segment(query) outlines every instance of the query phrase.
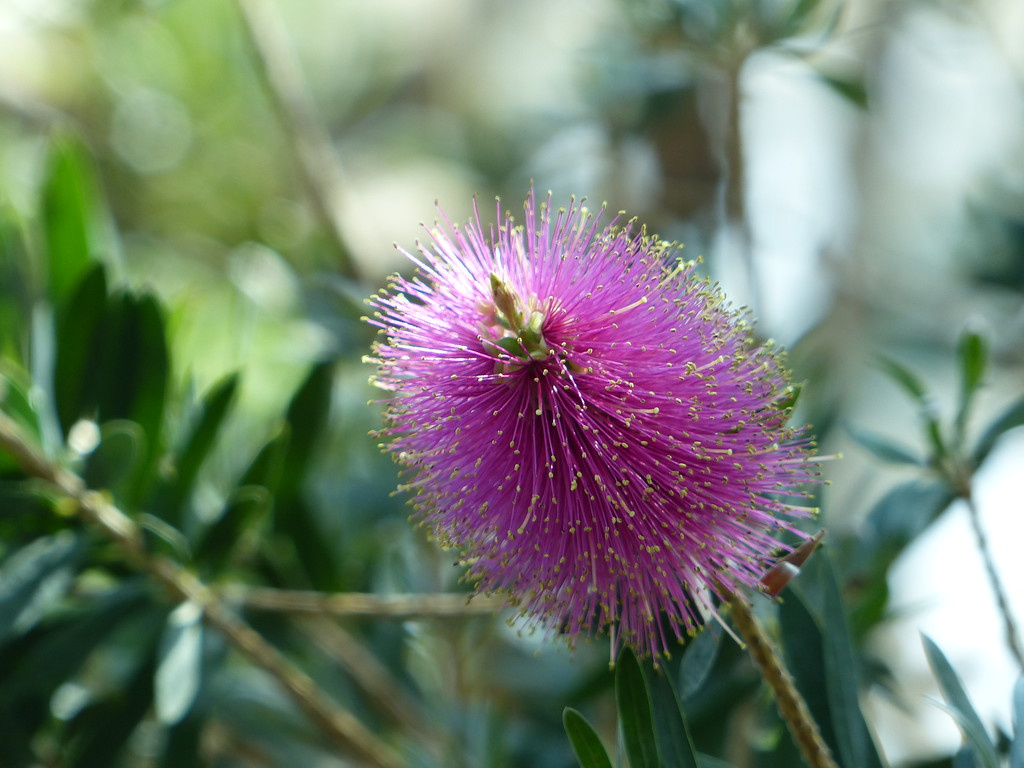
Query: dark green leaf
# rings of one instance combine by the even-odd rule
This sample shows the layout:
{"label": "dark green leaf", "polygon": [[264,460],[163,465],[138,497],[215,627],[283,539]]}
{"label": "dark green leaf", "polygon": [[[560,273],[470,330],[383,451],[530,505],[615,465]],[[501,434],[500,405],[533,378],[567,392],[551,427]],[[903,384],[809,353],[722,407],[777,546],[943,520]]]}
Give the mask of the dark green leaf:
{"label": "dark green leaf", "polygon": [[618,656],[615,673],[616,700],[626,753],[632,768],[659,768],[660,762],[653,722],[651,701],[640,666],[633,652],[628,647],[624,647]]}
{"label": "dark green leaf", "polygon": [[162,517],[175,525],[181,525],[181,512],[192,491],[202,465],[210,452],[234,398],[238,383],[238,375],[231,375],[215,385],[203,400],[202,408],[195,425],[178,455],[174,477],[170,484],[158,494],[154,507]]}
{"label": "dark green leaf", "polygon": [[652,711],[660,761],[662,768],[698,768],[698,762],[685,716],[670,677],[664,672],[660,672],[648,667],[643,670],[652,703]]}
{"label": "dark green leaf", "polygon": [[39,624],[30,636],[29,646],[8,671],[11,676],[2,678],[2,690],[20,700],[25,701],[39,696],[49,705],[50,698],[58,686],[76,674],[86,659],[125,619],[138,614],[146,605],[149,599],[145,588],[138,581],[129,581],[107,593],[80,602],[70,611],[61,613],[58,620],[45,622],[45,627]]}
{"label": "dark green leaf", "polygon": [[954,756],[952,763],[952,768],[977,768],[977,760],[975,752],[970,745],[963,745]]}
{"label": "dark green leaf", "polygon": [[20,227],[14,221],[14,214],[0,209],[0,356],[26,364],[28,357],[29,319],[31,315],[32,293],[24,240]]}
{"label": "dark green leaf", "polygon": [[1013,690],[1013,738],[1010,749],[1010,768],[1024,768],[1024,675],[1017,680]]}
{"label": "dark green leaf", "polygon": [[151,708],[153,697],[153,680],[155,668],[154,653],[150,652],[140,665],[135,666],[123,687],[89,704],[74,717],[68,730],[72,737],[62,757],[62,765],[71,768],[92,768],[119,765],[118,759],[130,737]]}
{"label": "dark green leaf", "polygon": [[98,204],[97,187],[87,152],[79,142],[69,137],[55,139],[51,148],[43,186],[41,207],[44,239],[49,263],[49,290],[52,301],[57,305],[71,292],[96,256]]}
{"label": "dark green leaf", "polygon": [[988,348],[987,343],[981,335],[972,331],[965,331],[961,337],[958,346],[958,354],[961,372],[961,384],[960,401],[957,419],[957,423],[962,433],[970,408],[973,397],[981,383],[986,372],[988,363]]}
{"label": "dark green leaf", "polygon": [[39,539],[16,551],[0,564],[0,644],[9,637],[26,632],[67,593],[73,583],[74,570],[81,553],[80,541],[70,532],[62,532],[52,536]]}
{"label": "dark green leaf", "polygon": [[890,358],[880,357],[878,361],[881,368],[890,378],[898,384],[920,404],[925,404],[928,399],[928,394],[923,384],[911,370],[900,363]]}
{"label": "dark green leaf", "polygon": [[715,662],[720,647],[723,630],[719,622],[709,621],[699,632],[686,647],[680,664],[679,685],[679,695],[684,700],[696,693],[707,679]]}
{"label": "dark green leaf", "polygon": [[[29,374],[16,365],[3,360],[0,364],[0,409],[23,429],[28,437],[32,439],[38,444],[42,443],[42,432],[40,419],[34,400],[30,395],[32,384]],[[0,472],[17,468],[15,461],[0,451]]]}
{"label": "dark green leaf", "polygon": [[810,610],[802,594],[796,590],[790,590],[780,602],[778,614],[784,655],[788,667],[814,721],[818,724],[822,737],[835,756],[839,754],[832,713],[829,701],[829,688],[826,672],[825,655],[823,634],[819,623]]}
{"label": "dark green leaf", "polygon": [[122,294],[111,299],[110,306],[110,324],[107,339],[109,358],[103,390],[100,394],[100,421],[122,418],[135,421],[142,427],[153,452],[161,430],[169,368],[169,359],[162,311],[153,296]]}
{"label": "dark green leaf", "polygon": [[882,768],[882,763],[860,708],[859,697],[859,661],[849,632],[841,593],[826,550],[819,559],[825,565],[821,570],[823,595],[822,624],[825,667],[829,703],[839,754],[845,768]]}
{"label": "dark green leaf", "polygon": [[267,441],[254,458],[238,483],[239,487],[250,486],[262,486],[276,494],[280,484],[284,466],[284,460],[290,438],[290,430],[287,424],[283,424],[274,436]]}
{"label": "dark green leaf", "polygon": [[954,496],[945,483],[937,482],[923,482],[915,480],[900,485],[888,492],[870,511],[866,523],[866,531],[870,536],[871,546],[877,547],[885,543],[896,543],[901,548],[922,533],[954,500]]}
{"label": "dark green leaf", "polygon": [[910,464],[922,467],[925,463],[923,459],[910,450],[892,441],[886,437],[851,426],[847,428],[853,438],[883,461],[894,463]]}
{"label": "dark green leaf", "polygon": [[98,264],[84,275],[64,304],[56,319],[56,347],[54,369],[54,392],[58,419],[65,436],[78,418],[93,417],[105,373],[103,361],[107,319],[107,283],[103,266]]}
{"label": "dark green leaf", "polygon": [[200,688],[203,656],[202,629],[202,607],[191,601],[180,604],[169,616],[160,643],[154,686],[154,702],[158,721],[167,726],[175,725],[189,712]]}
{"label": "dark green leaf", "polygon": [[578,762],[581,768],[612,768],[612,764],[596,732],[583,715],[571,707],[566,707],[563,711],[563,724]]}
{"label": "dark green leaf", "polygon": [[212,523],[201,535],[196,546],[195,561],[201,568],[205,576],[217,575],[236,553],[243,538],[246,534],[255,532],[260,520],[268,517],[273,505],[273,498],[267,489],[260,486],[243,486],[233,493],[219,518]]}
{"label": "dark green leaf", "polygon": [[699,768],[736,768],[732,764],[718,758],[703,754],[698,754],[698,762]]}
{"label": "dark green leaf", "polygon": [[302,485],[310,468],[316,446],[328,422],[334,374],[332,363],[321,363],[314,367],[291,401],[286,415],[289,438],[285,446],[275,498],[273,529],[280,543],[294,550],[278,561],[283,565],[296,564],[304,571],[304,577],[313,588],[325,590],[341,589],[337,559],[338,549],[324,533],[317,511],[307,500],[302,491]]}
{"label": "dark green leaf", "polygon": [[939,647],[928,636],[922,635],[922,641],[929,664],[938,682],[951,711],[964,733],[965,739],[976,749],[984,768],[999,768],[999,762],[994,745],[964,689],[960,679]]}
{"label": "dark green leaf", "polygon": [[146,442],[145,437],[140,426],[132,421],[117,420],[108,422],[100,427],[100,441],[97,447],[87,458],[82,475],[88,487],[118,490],[120,485],[133,475],[140,463]]}
{"label": "dark green leaf", "polygon": [[972,457],[975,465],[980,465],[986,459],[1000,437],[1007,431],[1024,425],[1024,398],[1021,398],[1007,409],[985,429],[974,450]]}
{"label": "dark green leaf", "polygon": [[295,494],[305,477],[318,440],[326,428],[330,406],[334,372],[333,366],[330,362],[317,364],[311,371],[292,399],[287,412],[286,419],[290,428],[291,436],[284,459],[279,495],[289,497]]}

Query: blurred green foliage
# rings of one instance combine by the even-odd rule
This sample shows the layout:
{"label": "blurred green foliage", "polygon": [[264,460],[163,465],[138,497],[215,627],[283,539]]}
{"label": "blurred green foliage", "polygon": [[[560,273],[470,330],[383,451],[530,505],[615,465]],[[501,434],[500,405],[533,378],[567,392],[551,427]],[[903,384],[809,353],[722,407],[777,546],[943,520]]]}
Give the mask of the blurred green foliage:
{"label": "blurred green foliage", "polygon": [[[742,198],[745,156],[738,138],[744,73],[765,53],[803,61],[817,88],[846,102],[859,125],[873,126],[886,90],[876,51],[914,33],[913,10],[895,9],[850,37],[864,10],[854,3],[752,0],[574,3],[370,4],[94,0],[3,9],[6,86],[0,86],[0,411],[22,443],[108,500],[142,533],[139,552],[110,537],[10,445],[0,452],[0,766],[157,766],[346,765],[353,759],[287,695],[276,677],[209,621],[203,607],[168,590],[150,568],[163,561],[200,580],[333,702],[411,766],[677,766],[787,768],[800,760],[744,651],[713,622],[656,671],[626,652],[610,672],[603,638],[568,655],[553,638],[520,637],[497,615],[421,618],[300,616],[249,606],[239,596],[254,588],[339,594],[464,593],[451,559],[407,523],[394,469],[368,436],[379,415],[361,358],[370,345],[361,302],[396,265],[390,241],[410,248],[436,197],[449,207],[497,193],[519,200],[528,179],[629,209],[668,237],[682,236],[713,273],[729,264],[714,248],[716,237],[747,220],[756,202]],[[826,259],[828,295],[798,294],[823,306],[788,343],[802,394],[800,408],[828,451],[846,451],[822,497],[830,538],[780,600],[757,606],[842,767],[886,765],[862,702],[870,691],[905,697],[868,640],[890,617],[890,574],[895,564],[972,485],[1006,433],[1023,424],[1021,319],[1024,203],[1014,180],[994,172],[964,197],[952,283],[922,290],[920,262],[901,267],[893,251],[928,251],[929,244],[888,246],[891,222],[869,206],[884,178],[864,138],[857,243]],[[1012,736],[997,738],[937,645],[925,639],[926,654],[965,746],[928,766],[1024,766],[1022,685],[1016,688]],[[302,165],[302,136],[288,120],[289,99],[298,99],[340,163],[328,185]],[[286,49],[267,52],[247,21],[246,11],[269,11]],[[266,57],[294,63],[304,93],[277,94]],[[973,315],[989,330],[961,332]],[[920,428],[920,440],[891,437]]]}

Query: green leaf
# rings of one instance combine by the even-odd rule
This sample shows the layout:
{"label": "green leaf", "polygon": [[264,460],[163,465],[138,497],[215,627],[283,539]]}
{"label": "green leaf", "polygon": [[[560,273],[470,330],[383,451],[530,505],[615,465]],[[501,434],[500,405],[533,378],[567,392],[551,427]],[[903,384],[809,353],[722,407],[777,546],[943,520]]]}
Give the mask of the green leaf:
{"label": "green leaf", "polygon": [[235,490],[229,499],[222,513],[200,536],[195,548],[195,561],[201,569],[205,577],[210,577],[218,574],[236,553],[244,535],[255,532],[260,520],[268,517],[273,506],[273,497],[267,489],[260,486],[243,486]]}
{"label": "green leaf", "polygon": [[890,378],[898,384],[920,404],[924,405],[928,399],[928,394],[923,384],[911,370],[900,363],[890,358],[880,357],[878,361],[879,366]]}
{"label": "green leaf", "polygon": [[928,636],[922,634],[922,641],[929,664],[938,681],[951,713],[958,722],[968,743],[976,749],[984,768],[999,768],[999,761],[994,745],[963,687],[962,683],[942,651]]}
{"label": "green leaf", "polygon": [[909,464],[917,466],[924,466],[925,460],[910,450],[892,441],[886,437],[851,426],[847,428],[852,437],[863,446],[884,461],[897,464]]}
{"label": "green leaf", "polygon": [[1020,676],[1013,689],[1013,739],[1010,747],[1009,768],[1024,768],[1024,676]]}
{"label": "green leaf", "polygon": [[341,589],[337,559],[338,549],[324,533],[316,508],[308,502],[302,491],[302,486],[311,466],[317,444],[328,423],[334,375],[333,364],[321,363],[313,368],[291,401],[286,415],[289,438],[285,444],[278,484],[276,488],[273,529],[281,541],[295,550],[281,562],[297,563],[313,588],[325,590]]}
{"label": "green leaf", "polygon": [[928,482],[913,480],[902,484],[888,492],[869,512],[866,522],[866,543],[875,548],[894,544],[900,549],[920,534],[951,504],[955,497],[946,484],[938,481]]}
{"label": "green leaf", "polygon": [[974,751],[970,745],[963,745],[954,755],[951,768],[977,768],[977,759]]}
{"label": "green leaf", "polygon": [[631,768],[659,768],[660,762],[653,722],[651,701],[639,663],[631,649],[624,647],[618,656],[615,673],[615,691],[620,723],[626,752]]}
{"label": "green leaf", "polygon": [[96,182],[88,155],[81,143],[68,136],[56,139],[52,144],[42,189],[41,208],[44,238],[49,268],[49,290],[51,299],[57,307],[73,289],[97,255],[98,192]]}
{"label": "green leaf", "polygon": [[169,614],[160,644],[154,683],[154,702],[157,719],[163,725],[172,726],[178,723],[190,710],[200,688],[202,667],[202,607],[194,602],[186,601]]}
{"label": "green leaf", "polygon": [[62,611],[58,619],[35,627],[29,645],[6,672],[8,676],[0,676],[0,689],[17,700],[44,699],[48,704],[53,693],[60,685],[75,675],[91,653],[126,619],[136,615],[149,603],[149,592],[140,580],[126,582],[108,592],[83,601],[67,612]]}
{"label": "green leaf", "polygon": [[973,398],[983,379],[988,365],[988,346],[986,340],[978,333],[966,330],[959,340],[958,351],[961,373],[961,387],[959,408],[956,420],[958,430],[958,434],[962,435]]}
{"label": "green leaf", "polygon": [[108,367],[99,405],[100,421],[121,418],[133,420],[141,426],[148,439],[152,454],[161,431],[169,369],[169,357],[162,311],[154,298],[149,295],[136,296],[124,293],[111,297],[109,313],[109,332],[105,341],[109,346]]}
{"label": "green leaf", "polygon": [[701,753],[698,756],[698,762],[699,768],[736,768],[732,764],[718,758]]}
{"label": "green leaf", "polygon": [[708,678],[717,657],[721,644],[721,638],[724,630],[718,622],[709,621],[687,645],[682,656],[679,674],[679,696],[684,700],[697,693]]}
{"label": "green leaf", "polygon": [[1021,398],[1009,407],[986,428],[979,440],[972,454],[973,461],[976,466],[982,464],[988,456],[1001,436],[1007,431],[1024,425],[1024,398]]}
{"label": "green leaf", "polygon": [[643,671],[652,703],[652,711],[660,763],[663,768],[698,768],[698,762],[686,719],[670,677],[666,673],[644,667]]}
{"label": "green leaf", "polygon": [[150,649],[145,658],[130,670],[130,675],[122,687],[89,704],[74,716],[68,727],[70,742],[62,753],[62,766],[69,768],[94,768],[98,766],[111,766],[120,764],[118,759],[130,737],[150,710],[153,699],[153,680],[155,668],[154,649]]}
{"label": "green leaf", "polygon": [[157,496],[153,506],[161,516],[173,525],[181,525],[182,509],[189,499],[203,463],[209,454],[234,399],[238,383],[238,375],[231,375],[216,384],[204,398],[199,416],[176,460],[174,479]]}
{"label": "green leaf", "polygon": [[145,437],[140,426],[136,422],[121,420],[109,421],[100,427],[100,442],[94,451],[88,455],[82,475],[88,487],[108,489],[114,491],[119,490],[121,485],[130,479],[139,466],[146,443]]}
{"label": "green leaf", "polygon": [[0,357],[9,358],[23,364],[28,360],[29,319],[31,315],[32,293],[28,270],[29,261],[26,255],[25,240],[20,227],[14,221],[15,214],[5,206],[0,212]]}
{"label": "green leaf", "polygon": [[279,495],[289,497],[295,494],[305,477],[318,440],[324,432],[328,422],[334,374],[333,363],[325,362],[314,366],[290,402],[286,417],[290,428],[291,436],[284,459]]}
{"label": "green leaf", "polygon": [[75,569],[81,553],[80,541],[71,533],[64,531],[48,537],[38,539],[16,551],[0,564],[0,644],[10,637],[26,632],[61,600],[72,586]]}
{"label": "green leaf", "polygon": [[[19,366],[8,361],[0,361],[0,409],[23,429],[27,435],[39,445],[43,442],[40,416],[36,409],[37,398],[32,395],[33,386],[30,375]],[[18,465],[4,453],[0,452],[0,472],[14,470]]]}
{"label": "green leaf", "polygon": [[54,367],[54,392],[58,419],[65,436],[80,417],[93,417],[106,369],[103,362],[105,345],[109,343],[106,337],[107,311],[107,285],[104,266],[98,264],[86,273],[67,298],[57,315],[56,324],[56,347]]}
{"label": "green leaf", "polygon": [[612,764],[595,730],[582,714],[570,707],[566,707],[563,711],[563,725],[579,764],[580,768],[612,768]]}
{"label": "green leaf", "polygon": [[818,560],[824,564],[821,570],[823,595],[822,622],[825,668],[829,703],[839,754],[845,768],[879,768],[883,765],[860,708],[859,695],[859,661],[849,632],[840,589],[828,554],[825,550]]}
{"label": "green leaf", "polygon": [[803,697],[812,717],[819,727],[822,737],[834,755],[839,754],[829,696],[829,688],[826,671],[824,640],[820,624],[811,611],[801,593],[791,589],[780,603],[778,615],[784,656],[798,690]]}

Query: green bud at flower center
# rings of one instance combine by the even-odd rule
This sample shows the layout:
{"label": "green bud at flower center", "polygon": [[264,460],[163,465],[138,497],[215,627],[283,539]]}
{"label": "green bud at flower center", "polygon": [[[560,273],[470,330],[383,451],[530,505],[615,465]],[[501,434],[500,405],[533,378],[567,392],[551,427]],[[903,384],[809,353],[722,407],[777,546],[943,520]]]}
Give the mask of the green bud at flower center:
{"label": "green bud at flower center", "polygon": [[543,336],[544,313],[536,308],[537,300],[533,296],[527,304],[500,278],[492,273],[489,278],[494,310],[493,317],[501,331],[501,336],[494,343],[512,356],[526,362],[545,359],[551,351]]}

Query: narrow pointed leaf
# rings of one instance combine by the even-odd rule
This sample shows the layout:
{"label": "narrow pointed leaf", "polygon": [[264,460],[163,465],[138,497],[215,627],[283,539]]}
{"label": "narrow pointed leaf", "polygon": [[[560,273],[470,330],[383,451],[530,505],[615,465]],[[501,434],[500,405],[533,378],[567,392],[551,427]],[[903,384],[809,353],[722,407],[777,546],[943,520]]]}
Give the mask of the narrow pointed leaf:
{"label": "narrow pointed leaf", "polygon": [[978,765],[975,751],[968,745],[963,745],[954,756],[952,764],[952,768],[974,768]]}
{"label": "narrow pointed leaf", "polygon": [[284,459],[284,464],[280,494],[287,497],[293,495],[305,477],[316,443],[326,428],[330,405],[334,371],[332,363],[320,363],[313,368],[290,402],[286,417],[290,428],[291,436]]}
{"label": "narrow pointed leaf", "polygon": [[891,358],[881,357],[878,362],[880,367],[892,380],[898,384],[917,401],[922,404],[928,399],[927,391],[922,383],[910,369]]}
{"label": "narrow pointed leaf", "polygon": [[16,551],[0,563],[0,644],[8,638],[28,630],[65,595],[72,585],[75,566],[81,554],[80,542],[73,534],[65,531],[52,536],[38,539]]}
{"label": "narrow pointed leaf", "polygon": [[646,667],[643,671],[652,703],[652,713],[660,760],[662,768],[698,768],[698,761],[686,719],[670,677],[666,674]]}
{"label": "narrow pointed leaf", "polygon": [[612,764],[595,730],[582,714],[570,707],[566,707],[563,711],[563,724],[573,750],[579,764],[580,768],[612,768]]}
{"label": "narrow pointed leaf", "polygon": [[50,151],[42,191],[41,207],[44,239],[48,260],[49,288],[51,298],[57,306],[69,294],[95,258],[97,237],[97,187],[88,156],[79,142],[69,137],[56,139]]}
{"label": "narrow pointed leaf", "polygon": [[631,768],[659,768],[660,762],[653,722],[651,701],[640,666],[633,652],[628,648],[624,648],[619,654],[616,664],[615,683],[616,698],[625,749]]}
{"label": "narrow pointed leaf", "polygon": [[107,282],[103,266],[98,264],[86,273],[67,298],[56,320],[56,347],[53,386],[59,423],[65,435],[79,418],[93,416],[98,402],[99,394],[107,367],[104,362],[104,348],[111,343],[107,338]]}
{"label": "narrow pointed leaf", "polygon": [[679,697],[684,700],[696,693],[707,679],[718,655],[723,633],[722,627],[718,622],[712,621],[705,625],[686,647],[680,664],[679,681]]}
{"label": "narrow pointed leaf", "polygon": [[846,768],[882,768],[883,764],[860,707],[859,692],[859,661],[849,631],[840,590],[830,558],[825,554],[819,559],[825,564],[821,570],[823,594],[822,621],[824,657],[829,706],[841,761]]}
{"label": "narrow pointed leaf", "polygon": [[960,402],[957,420],[958,425],[962,427],[966,420],[973,397],[984,377],[988,363],[988,346],[986,340],[978,333],[971,331],[966,331],[962,336],[958,345],[958,354],[961,371],[961,383]]}
{"label": "narrow pointed leaf", "polygon": [[922,641],[929,664],[938,681],[946,701],[964,733],[966,740],[974,747],[984,768],[999,768],[999,760],[993,743],[985,727],[973,706],[957,674],[939,647],[928,637],[922,634]]}
{"label": "narrow pointed leaf", "polygon": [[1024,398],[1020,398],[1008,408],[987,427],[978,441],[972,456],[975,466],[983,463],[1001,436],[1011,429],[1024,425]]}
{"label": "narrow pointed leaf", "polygon": [[162,725],[171,726],[177,724],[189,711],[200,688],[202,661],[202,608],[194,602],[184,602],[169,615],[160,643],[154,683],[154,702],[157,719]]}
{"label": "narrow pointed leaf", "polygon": [[1013,738],[1010,749],[1009,759],[1011,768],[1024,768],[1024,675],[1017,680],[1013,690]]}
{"label": "narrow pointed leaf", "polygon": [[923,458],[911,450],[881,435],[850,426],[848,430],[853,438],[883,461],[896,464],[908,464],[922,467],[925,463]]}
{"label": "narrow pointed leaf", "polygon": [[812,717],[819,727],[822,737],[834,755],[839,754],[829,696],[829,688],[826,672],[824,641],[820,623],[812,613],[801,593],[791,588],[779,605],[779,619],[784,656],[798,690],[803,697]]}
{"label": "narrow pointed leaf", "polygon": [[212,448],[233,402],[238,383],[238,375],[232,375],[216,384],[204,398],[200,413],[192,430],[177,456],[175,476],[170,486],[157,496],[156,504],[160,515],[173,524],[180,524],[182,511],[192,492],[201,468]]}

